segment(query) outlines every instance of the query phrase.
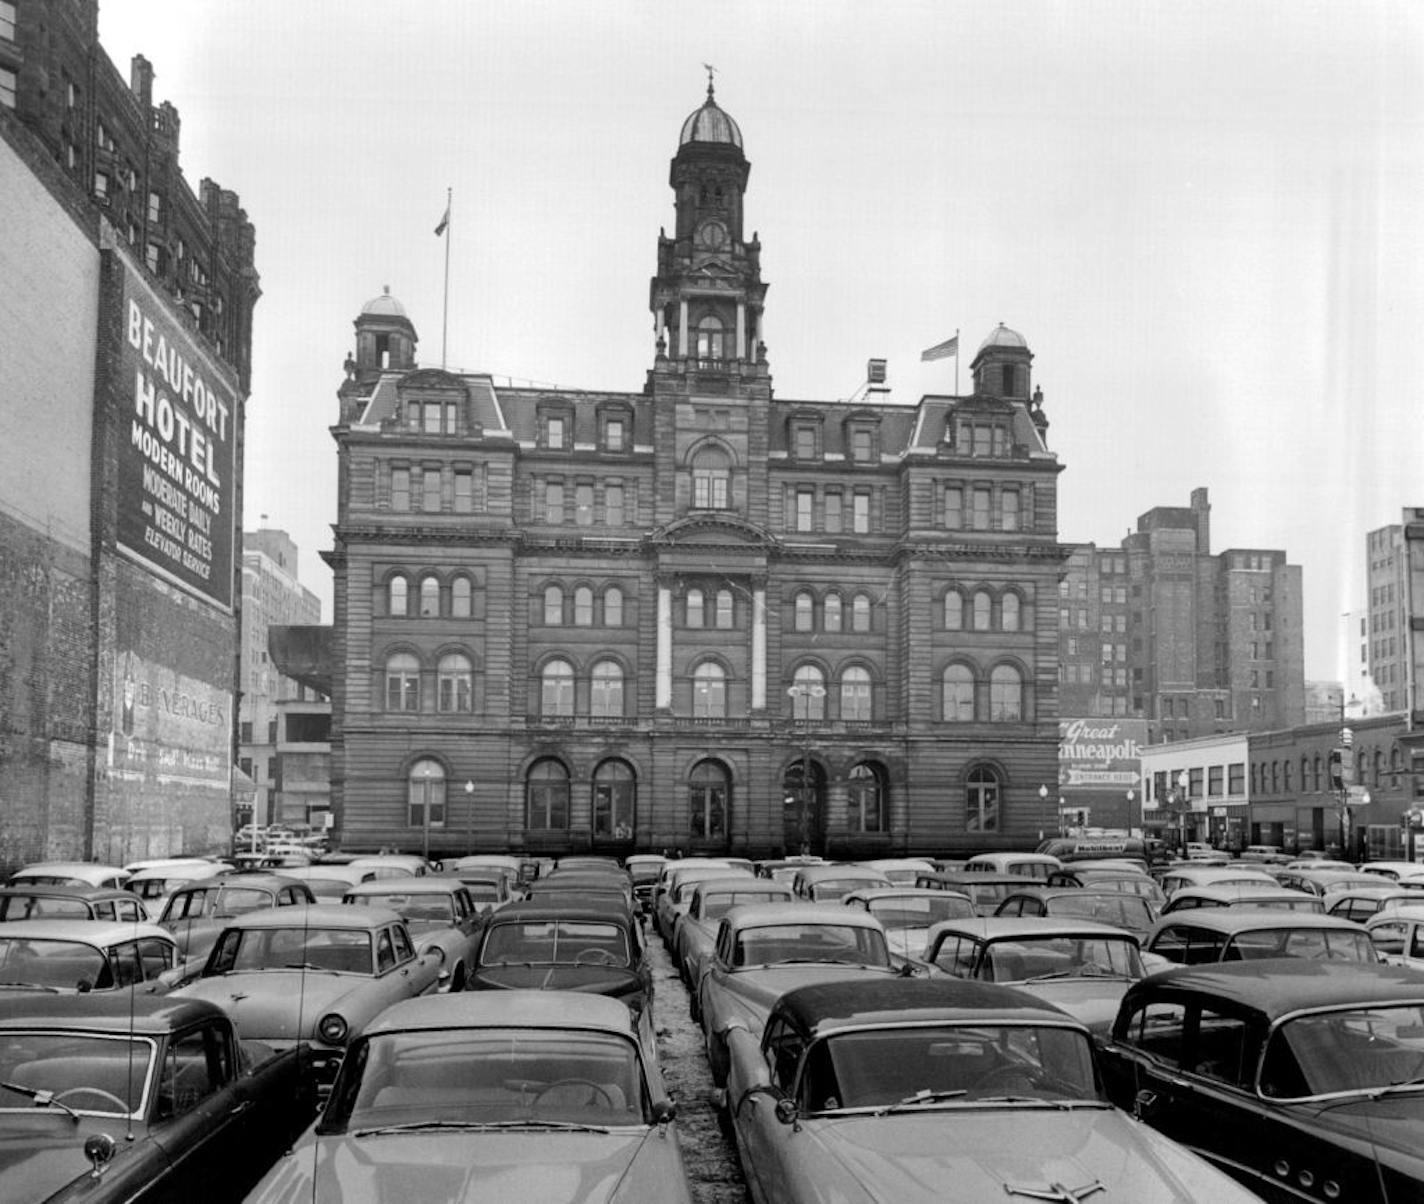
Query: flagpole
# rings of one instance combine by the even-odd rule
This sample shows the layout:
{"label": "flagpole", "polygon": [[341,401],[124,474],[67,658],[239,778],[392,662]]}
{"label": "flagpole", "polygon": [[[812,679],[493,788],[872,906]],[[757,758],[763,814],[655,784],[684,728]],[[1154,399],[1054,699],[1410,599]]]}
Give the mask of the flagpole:
{"label": "flagpole", "polygon": [[[443,232],[446,237],[446,289],[444,289],[444,308],[440,316],[440,370],[443,371],[446,364],[446,339],[450,331],[450,209],[454,202],[454,188],[446,188],[446,227]],[[954,363],[958,364],[957,358]]]}
{"label": "flagpole", "polygon": [[956,381],[955,388],[955,396],[959,397],[959,368],[960,364],[959,341],[960,329],[956,327],[955,340]]}

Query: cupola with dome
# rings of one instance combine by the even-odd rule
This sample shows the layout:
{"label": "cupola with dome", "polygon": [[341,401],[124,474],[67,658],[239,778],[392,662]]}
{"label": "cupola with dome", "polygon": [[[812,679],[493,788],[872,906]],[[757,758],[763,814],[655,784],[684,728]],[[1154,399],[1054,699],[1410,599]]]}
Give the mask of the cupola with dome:
{"label": "cupola with dome", "polygon": [[974,392],[979,395],[1006,399],[1027,401],[1031,393],[1031,365],[1033,357],[1024,336],[1001,322],[981,344],[971,364]]}
{"label": "cupola with dome", "polygon": [[418,339],[416,331],[401,302],[390,293],[389,286],[385,286],[382,293],[365,303],[354,323],[356,334],[354,369],[358,378],[370,378],[386,370],[406,371],[416,366],[415,351]]}

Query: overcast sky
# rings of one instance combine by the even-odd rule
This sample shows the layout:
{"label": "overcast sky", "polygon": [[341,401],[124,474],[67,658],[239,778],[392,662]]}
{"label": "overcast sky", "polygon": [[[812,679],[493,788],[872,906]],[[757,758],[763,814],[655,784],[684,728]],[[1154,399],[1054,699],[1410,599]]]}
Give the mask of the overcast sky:
{"label": "overcast sky", "polygon": [[717,101],[740,125],[751,166],[745,224],[762,238],[768,355],[777,397],[833,400],[855,392],[869,357],[886,357],[895,401],[954,390],[955,360],[921,364],[920,351],[960,330],[965,362],[1000,320],[1027,336],[1059,456],[1059,538],[1111,547],[1154,505],[1185,506],[1196,485],[1211,490],[1213,549],[1283,547],[1304,572],[1307,678],[1342,676],[1341,613],[1363,605],[1364,535],[1424,501],[1424,5],[1415,0],[1165,2],[1069,0],[1060,3],[614,2],[447,0],[100,0],[100,39],[124,76],[135,52],[155,65],[155,97],[180,109],[184,174],[237,191],[255,227],[261,284],[248,415],[245,527],[284,527],[300,545],[302,579],[330,606],[330,574],[320,559],[336,515],[335,397],[357,312],[387,284],[417,325],[421,363],[441,363],[444,244],[432,233],[454,188],[447,357],[450,367],[569,387],[640,391],[655,348],[648,296],[659,228],[674,224],[668,169],[683,119],[704,100],[707,61],[716,66]]}

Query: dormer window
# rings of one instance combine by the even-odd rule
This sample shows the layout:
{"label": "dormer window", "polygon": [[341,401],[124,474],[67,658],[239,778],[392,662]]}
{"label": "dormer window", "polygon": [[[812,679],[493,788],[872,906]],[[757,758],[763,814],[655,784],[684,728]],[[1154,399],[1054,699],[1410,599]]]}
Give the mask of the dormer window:
{"label": "dormer window", "polygon": [[551,449],[561,449],[565,447],[566,439],[566,419],[561,416],[550,416],[545,419],[544,445]]}
{"label": "dormer window", "polygon": [[626,421],[621,417],[610,417],[605,420],[604,429],[604,449],[611,452],[620,452],[626,450]]}
{"label": "dormer window", "polygon": [[797,460],[809,460],[817,457],[817,428],[811,423],[800,423],[795,426],[793,431],[794,453]]}

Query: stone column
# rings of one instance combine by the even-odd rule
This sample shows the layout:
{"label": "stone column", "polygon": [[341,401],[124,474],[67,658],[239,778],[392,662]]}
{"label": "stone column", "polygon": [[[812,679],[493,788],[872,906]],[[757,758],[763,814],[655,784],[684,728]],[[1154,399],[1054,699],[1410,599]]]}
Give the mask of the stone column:
{"label": "stone column", "polygon": [[759,586],[753,590],[752,615],[752,638],[751,661],[752,674],[751,693],[751,707],[754,711],[764,709],[766,702],[767,638],[765,587]]}
{"label": "stone column", "polygon": [[688,303],[685,297],[679,302],[679,319],[678,352],[679,356],[685,358],[688,354]]}
{"label": "stone column", "polygon": [[745,361],[747,357],[746,326],[746,316],[745,301],[739,299],[737,303],[736,318],[736,358],[740,361]]}
{"label": "stone column", "polygon": [[671,589],[666,585],[659,585],[657,597],[656,682],[655,687],[655,708],[666,709],[671,707],[672,667],[671,660],[672,608]]}

